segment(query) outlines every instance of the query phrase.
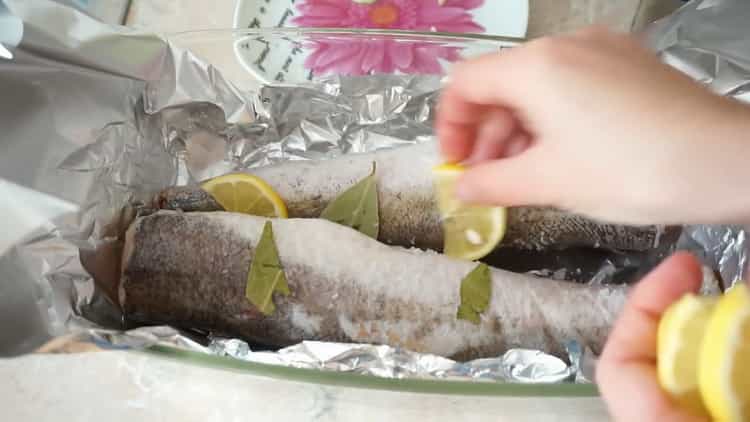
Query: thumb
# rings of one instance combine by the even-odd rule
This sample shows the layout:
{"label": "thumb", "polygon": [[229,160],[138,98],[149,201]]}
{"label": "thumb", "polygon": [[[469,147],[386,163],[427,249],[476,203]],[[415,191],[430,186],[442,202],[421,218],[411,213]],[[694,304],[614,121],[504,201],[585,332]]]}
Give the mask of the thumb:
{"label": "thumb", "polygon": [[687,293],[697,291],[700,287],[703,276],[701,266],[694,256],[686,252],[678,252],[662,263],[635,286],[609,338],[602,357],[605,362],[609,360],[622,361],[652,361],[656,359],[656,332],[660,318],[669,306]]}
{"label": "thumb", "polygon": [[528,135],[517,135],[507,142],[508,156],[502,158],[473,165],[465,172],[457,182],[455,194],[460,200],[471,203],[506,206],[535,205],[554,205],[552,194],[555,190],[552,181],[543,175],[540,163],[545,162],[537,157],[539,151],[531,147],[513,156],[514,145],[528,145]]}
{"label": "thumb", "polygon": [[[692,255],[682,252],[674,255],[645,277],[634,289],[611,333],[596,369],[596,377],[598,386],[603,398],[616,421],[652,420],[685,422],[702,420],[676,407],[659,385],[656,366],[657,352],[657,331],[660,318],[668,306],[687,292],[695,291],[699,288],[702,278],[701,266]],[[633,405],[633,397],[638,397],[638,405]]]}

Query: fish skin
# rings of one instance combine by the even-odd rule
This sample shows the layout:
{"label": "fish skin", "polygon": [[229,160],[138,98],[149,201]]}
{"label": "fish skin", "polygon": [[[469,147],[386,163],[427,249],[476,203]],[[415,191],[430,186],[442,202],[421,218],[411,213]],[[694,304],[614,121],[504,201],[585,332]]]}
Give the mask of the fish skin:
{"label": "fish skin", "polygon": [[161,192],[155,197],[152,205],[154,209],[177,210],[181,210],[187,212],[200,212],[223,211],[223,207],[206,191],[197,187],[175,187],[168,188]]}
{"label": "fish skin", "polygon": [[[378,184],[380,215],[379,240],[388,244],[402,246],[413,246],[424,249],[442,250],[443,235],[439,212],[435,202],[432,167],[440,161],[433,144],[425,143],[364,154],[351,154],[324,161],[295,161],[253,169],[251,173],[262,178],[274,188],[286,203],[290,218],[318,218],[328,203],[341,193],[369,175],[375,161]],[[595,247],[617,251],[646,251],[658,245],[665,230],[657,226],[626,226],[602,223],[574,214],[547,207],[515,207],[509,209],[507,232],[500,246],[537,250],[552,248],[560,249],[574,246]],[[156,195],[152,205],[158,209],[182,210],[187,212],[222,210],[221,206],[197,186],[170,187]]]}
{"label": "fish skin", "polygon": [[[624,286],[580,285],[492,269],[492,300],[479,325],[456,319],[461,281],[477,264],[458,260],[433,252],[389,246],[335,223],[317,219],[268,219],[226,212],[192,213],[161,211],[135,220],[125,236],[117,301],[129,322],[167,324],[183,328],[198,329],[278,347],[292,345],[304,340],[384,344],[464,360],[498,355],[508,349],[522,346],[564,356],[563,342],[575,339],[591,347],[594,352],[600,351],[629,290]],[[291,292],[290,296],[274,295],[275,313],[265,316],[245,298],[246,281],[254,250],[266,221],[272,221],[276,246]]]}

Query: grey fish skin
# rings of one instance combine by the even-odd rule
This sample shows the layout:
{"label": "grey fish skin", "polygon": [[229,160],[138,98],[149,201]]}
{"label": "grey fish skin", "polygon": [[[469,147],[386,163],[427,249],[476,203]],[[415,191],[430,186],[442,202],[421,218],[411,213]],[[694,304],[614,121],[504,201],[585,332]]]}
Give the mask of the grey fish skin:
{"label": "grey fish skin", "polygon": [[[477,264],[452,259],[438,253],[388,246],[346,227],[319,219],[288,219],[270,220],[226,212],[192,213],[161,211],[134,221],[125,236],[118,293],[120,306],[129,320],[141,323],[169,324],[178,327],[198,329],[281,347],[307,340],[384,344],[460,359],[496,356],[509,348],[522,347],[544,350],[562,356],[564,341],[577,340],[598,352],[602,348],[614,319],[624,302],[627,288],[622,286],[589,286],[543,279],[491,268],[493,294],[479,326],[456,318],[462,280]],[[275,241],[291,292],[291,296],[273,295],[277,310],[270,316],[263,316],[245,297],[246,282],[254,250],[266,221],[272,221]]]}
{"label": "grey fish skin", "polygon": [[[379,240],[390,245],[414,246],[424,249],[442,250],[443,236],[439,213],[435,201],[432,168],[439,160],[433,144],[426,143],[363,154],[351,154],[324,161],[294,161],[250,170],[270,184],[284,200],[292,218],[317,218],[330,201],[368,175],[372,168],[372,163],[376,162],[380,210],[380,227]],[[509,209],[507,232],[501,246],[538,250],[576,246],[597,247],[617,251],[646,251],[658,246],[664,231],[658,226],[626,226],[602,223],[577,215],[545,207],[518,207]],[[157,195],[153,205],[158,209],[193,211],[215,211],[223,208],[197,186],[167,188]]]}

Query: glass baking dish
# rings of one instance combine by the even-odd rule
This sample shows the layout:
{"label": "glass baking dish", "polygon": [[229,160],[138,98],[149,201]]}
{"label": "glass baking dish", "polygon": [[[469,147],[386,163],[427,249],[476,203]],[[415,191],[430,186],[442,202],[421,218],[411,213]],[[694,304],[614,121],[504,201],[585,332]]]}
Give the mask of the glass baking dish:
{"label": "glass baking dish", "polygon": [[203,60],[218,69],[222,76],[241,89],[253,89],[263,84],[276,83],[298,83],[332,75],[358,75],[379,73],[425,75],[446,75],[453,64],[461,60],[510,47],[524,40],[514,38],[476,34],[455,34],[432,32],[425,33],[409,31],[278,28],[272,29],[228,30],[204,30],[168,34],[166,38],[176,46],[186,48]]}
{"label": "glass baking dish", "polygon": [[[451,66],[460,60],[508,48],[523,41],[519,39],[482,35],[466,35],[369,30],[356,30],[280,28],[251,30],[209,30],[167,34],[167,39],[176,46],[188,49],[198,57],[218,70],[220,75],[241,90],[254,90],[265,84],[284,83],[296,83],[339,75],[353,75],[383,73],[447,75]],[[303,369],[256,363],[161,346],[149,349],[146,353],[156,356],[174,359],[187,363],[236,371],[272,378],[335,386],[449,395],[527,397],[591,397],[597,394],[595,386],[588,384],[524,384],[403,379],[389,379],[349,373]],[[397,63],[373,64],[371,60],[364,60],[363,49],[375,50],[382,60],[394,59]],[[321,51],[331,47],[349,49],[320,60]]]}

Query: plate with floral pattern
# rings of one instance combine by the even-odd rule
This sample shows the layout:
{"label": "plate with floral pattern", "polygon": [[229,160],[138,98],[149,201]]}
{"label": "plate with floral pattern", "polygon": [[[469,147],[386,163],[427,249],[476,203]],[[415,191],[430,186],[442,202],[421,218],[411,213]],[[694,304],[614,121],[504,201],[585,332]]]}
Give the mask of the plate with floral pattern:
{"label": "plate with floral pattern", "polygon": [[[342,29],[367,29],[464,34],[481,34],[520,38],[525,37],[528,20],[528,0],[237,0],[233,26],[238,29],[253,29],[283,27]],[[378,73],[443,73],[445,63],[454,62],[464,55],[454,46],[444,46],[416,41],[397,41],[388,37],[379,38],[323,37],[292,49],[277,48],[252,36],[235,42],[235,53],[245,68],[265,81],[297,81],[325,74],[354,75]]]}

